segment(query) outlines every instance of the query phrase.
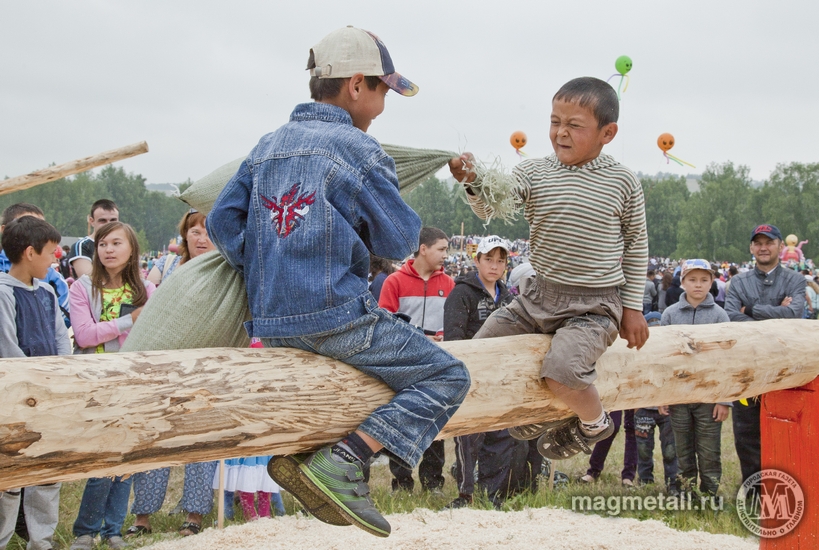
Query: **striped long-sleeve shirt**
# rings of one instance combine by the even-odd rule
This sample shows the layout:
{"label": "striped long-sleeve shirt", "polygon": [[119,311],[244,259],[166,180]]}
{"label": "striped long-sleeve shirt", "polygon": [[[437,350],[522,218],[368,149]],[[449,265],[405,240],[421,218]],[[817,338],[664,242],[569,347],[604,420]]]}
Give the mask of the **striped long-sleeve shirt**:
{"label": "striped long-sleeve shirt", "polygon": [[[530,227],[531,264],[539,275],[554,283],[588,287],[619,287],[624,307],[641,310],[646,268],[648,260],[648,246],[643,195],[640,182],[632,172],[608,155],[602,154],[582,167],[563,166],[554,155],[544,158],[524,160],[515,167],[513,174],[520,184],[519,199],[524,203],[524,216]],[[475,195],[467,194],[471,207],[480,218],[486,219],[493,211]],[[480,188],[480,177],[471,187]]]}

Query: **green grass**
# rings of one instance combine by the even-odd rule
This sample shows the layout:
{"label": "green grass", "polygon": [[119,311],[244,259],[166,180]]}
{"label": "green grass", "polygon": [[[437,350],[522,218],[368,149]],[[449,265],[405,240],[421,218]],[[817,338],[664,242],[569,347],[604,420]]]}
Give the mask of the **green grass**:
{"label": "green grass", "polygon": [[[737,457],[734,448],[730,419],[722,425],[722,456],[723,476],[719,494],[724,500],[723,511],[669,511],[623,510],[617,517],[659,520],[676,530],[695,530],[748,537],[748,533],[738,519],[734,503],[741,476]],[[662,484],[626,489],[620,485],[620,474],[623,464],[624,437],[619,433],[610,452],[603,475],[592,485],[573,482],[566,487],[550,490],[542,479],[537,491],[523,493],[506,501],[502,511],[517,511],[534,508],[550,507],[572,509],[572,497],[653,496],[664,490]],[[457,489],[449,473],[449,465],[454,459],[454,447],[452,441],[448,441],[446,450],[448,462],[444,475],[447,479],[442,495],[422,491],[390,493],[390,471],[386,465],[375,465],[372,470],[370,487],[377,506],[385,515],[411,512],[419,508],[439,510],[457,496]],[[183,479],[183,467],[172,468],[168,491],[163,509],[151,518],[153,534],[128,540],[134,548],[178,537],[177,531],[185,519],[185,514],[167,515],[181,498]],[[78,511],[84,485],[83,481],[63,483],[61,494],[60,520],[55,536],[56,548],[68,548],[73,540],[71,528]],[[566,473],[573,481],[584,474],[588,465],[588,456],[580,455],[568,460],[557,463],[557,470]],[[301,506],[286,492],[283,496],[286,511],[289,515],[301,513]],[[655,478],[662,479],[662,461],[658,440],[655,446]],[[479,495],[473,504],[472,508],[489,510],[493,509],[489,500]],[[25,550],[25,543],[15,535],[7,546],[7,550]],[[203,528],[216,526],[216,505],[214,510],[203,519]],[[235,509],[235,520],[225,520],[226,525],[244,523],[241,510],[237,505]],[[134,516],[128,514],[123,531],[134,522]],[[605,511],[591,512],[606,517],[611,515]]]}

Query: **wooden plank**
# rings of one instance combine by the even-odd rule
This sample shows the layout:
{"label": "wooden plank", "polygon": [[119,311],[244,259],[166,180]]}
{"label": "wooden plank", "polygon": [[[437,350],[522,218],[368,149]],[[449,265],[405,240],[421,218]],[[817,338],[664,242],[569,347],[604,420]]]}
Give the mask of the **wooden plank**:
{"label": "wooden plank", "polygon": [[63,164],[42,169],[23,175],[0,181],[0,195],[6,194],[40,185],[46,183],[100,166],[109,164],[148,152],[148,144],[143,141],[137,143],[68,162]]}
{"label": "wooden plank", "polygon": [[[0,360],[0,489],[96,476],[131,473],[159,467],[224,458],[305,451],[333,441],[354,429],[372,410],[392,398],[388,387],[340,362],[294,349],[207,349]],[[800,320],[779,320],[750,323],[656,327],[642,351],[629,350],[620,339],[599,359],[596,385],[607,408],[613,410],[672,403],[726,401],[805,384],[819,375],[819,323]],[[568,412],[537,377],[551,338],[544,335],[527,335],[515,337],[444,343],[444,347],[466,362],[473,380],[468,397],[440,436],[448,437],[563,417]]]}

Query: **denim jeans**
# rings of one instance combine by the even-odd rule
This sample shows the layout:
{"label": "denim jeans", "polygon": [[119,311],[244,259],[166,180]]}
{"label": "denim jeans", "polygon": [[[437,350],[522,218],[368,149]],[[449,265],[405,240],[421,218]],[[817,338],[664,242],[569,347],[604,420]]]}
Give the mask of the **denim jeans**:
{"label": "denim jeans", "polygon": [[410,467],[415,467],[422,455],[462,402],[470,386],[470,376],[464,364],[426,337],[422,331],[395,317],[389,312],[378,307],[371,296],[365,302],[366,314],[340,328],[323,333],[293,338],[261,338],[266,347],[291,347],[316,353],[342,361],[362,372],[382,381],[397,393],[390,402],[379,407],[358,428],[383,445],[387,451]]}
{"label": "denim jeans", "polygon": [[95,536],[99,533],[103,540],[116,536],[121,536],[121,531],[127,512],[128,503],[132,482],[131,476],[124,480],[120,477],[113,478],[92,478],[88,479],[84,490],[78,515],[73,527],[73,533],[75,537],[86,535]]}
{"label": "denim jeans", "polygon": [[655,444],[655,427],[659,428],[660,441],[663,460],[665,482],[667,489],[678,488],[678,467],[674,435],[669,416],[660,414],[657,410],[640,408],[635,413],[635,432],[638,454],[638,473],[641,483],[654,483],[654,476],[653,472],[654,466],[653,455]]}
{"label": "denim jeans", "polygon": [[675,438],[681,479],[693,489],[697,486],[698,473],[700,480],[699,490],[704,494],[716,495],[721,477],[721,423],[714,420],[713,416],[714,404],[695,403],[694,404],[672,405],[670,409],[671,422]]}
{"label": "denim jeans", "polygon": [[610,415],[616,429],[611,436],[595,444],[589,462],[589,467],[586,473],[596,479],[601,475],[605,462],[613,442],[622,424],[624,431],[625,441],[623,467],[620,479],[633,481],[636,473],[638,460],[634,429],[634,409],[624,411],[612,411]]}

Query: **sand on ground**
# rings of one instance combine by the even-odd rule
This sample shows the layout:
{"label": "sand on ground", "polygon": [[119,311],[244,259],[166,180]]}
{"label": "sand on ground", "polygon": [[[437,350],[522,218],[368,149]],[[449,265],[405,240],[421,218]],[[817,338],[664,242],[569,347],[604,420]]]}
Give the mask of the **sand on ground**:
{"label": "sand on ground", "polygon": [[387,517],[392,527],[392,534],[386,539],[376,537],[354,527],[336,527],[324,524],[315,519],[295,516],[260,520],[223,529],[206,529],[196,536],[159,542],[146,548],[153,550],[258,550],[310,548],[349,550],[375,550],[400,549],[427,550],[502,549],[509,550],[540,548],[575,550],[585,549],[616,550],[686,550],[696,549],[756,550],[759,544],[755,539],[693,531],[676,531],[659,521],[587,515],[562,509],[540,508],[513,512],[465,509],[437,512],[421,509],[405,514],[395,514]]}

